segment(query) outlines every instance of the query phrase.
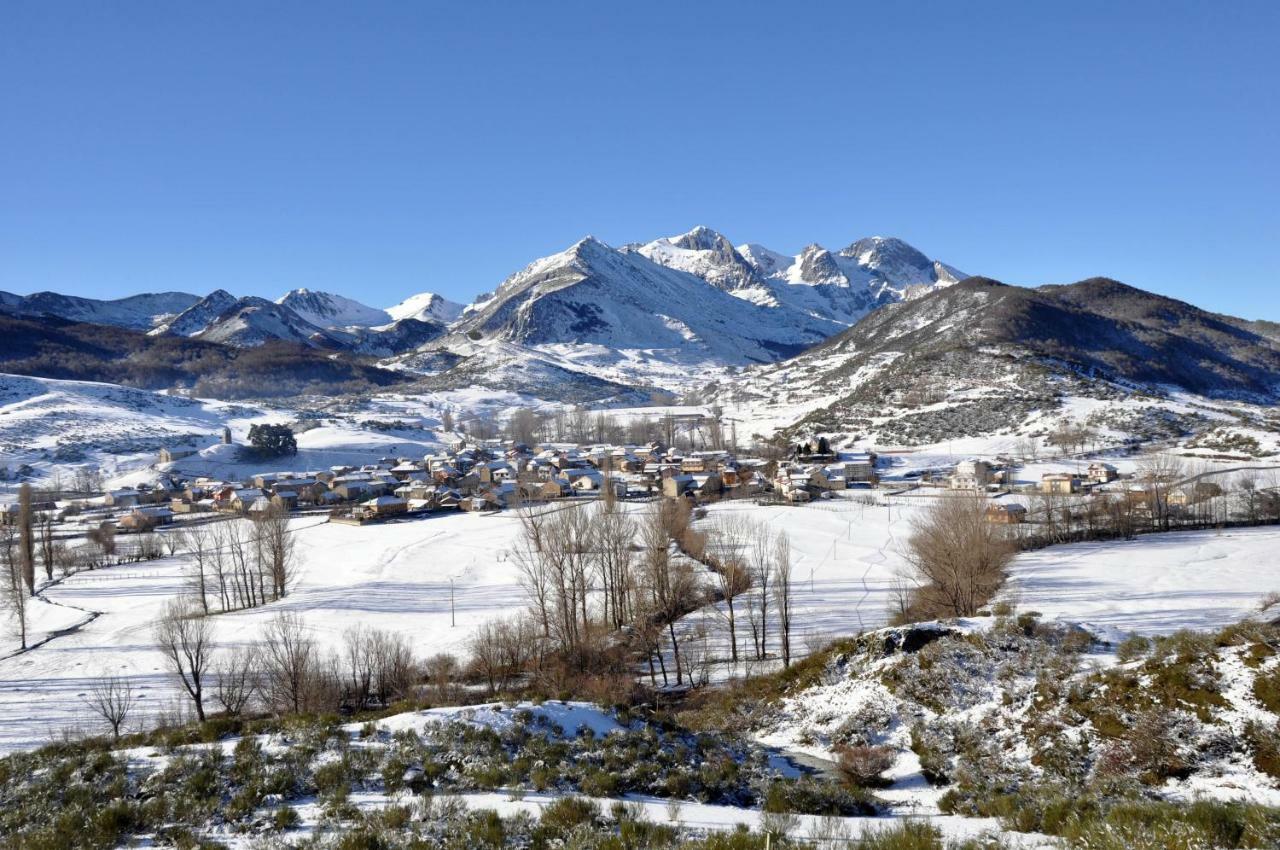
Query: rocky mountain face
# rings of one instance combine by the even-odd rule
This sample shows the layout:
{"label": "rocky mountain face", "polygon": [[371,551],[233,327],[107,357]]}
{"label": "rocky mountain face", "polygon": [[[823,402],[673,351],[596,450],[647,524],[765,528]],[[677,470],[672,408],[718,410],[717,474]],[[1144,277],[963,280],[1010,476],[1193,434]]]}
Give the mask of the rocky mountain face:
{"label": "rocky mountain face", "polygon": [[860,360],[892,352],[925,359],[955,349],[1011,352],[1091,376],[1159,389],[1173,387],[1208,397],[1266,400],[1280,399],[1280,343],[1247,328],[1247,323],[1100,277],[1068,285],[1029,289],[1005,285],[985,278],[971,278],[952,287],[878,312],[824,344],[813,355],[843,351]]}
{"label": "rocky mountain face", "polygon": [[0,314],[96,324],[244,349],[273,344],[373,358],[442,389],[481,386],[510,390],[533,387],[548,398],[606,401],[666,398],[711,386],[698,397],[775,404],[791,420],[824,415],[829,423],[860,423],[869,410],[893,410],[910,395],[910,417],[930,399],[970,392],[973,422],[993,423],[1056,392],[1051,383],[1066,381],[1159,394],[1174,388],[1203,397],[1275,402],[1280,394],[1280,324],[1223,317],[1103,278],[1029,290],[971,277],[896,238],[868,237],[834,250],[813,243],[791,256],[754,243],[736,244],[712,229],[699,227],[677,236],[615,248],[589,237],[556,254],[534,261],[464,308],[430,291],[383,310],[335,294],[298,289],[274,301],[217,290],[204,298],[172,292],[103,302],[44,293],[23,297],[0,292]]}
{"label": "rocky mountain face", "polygon": [[239,347],[255,347],[270,341],[282,341],[325,349],[343,349],[362,354],[389,356],[409,351],[441,335],[463,308],[428,292],[414,297],[389,311],[368,306],[340,295],[304,289],[293,290],[274,302],[258,297],[238,297],[220,288],[203,297],[184,293],[144,294],[116,300],[91,299],[46,292],[23,296],[0,292],[0,313],[15,316],[58,319],[142,331],[152,336],[169,335],[199,339]]}
{"label": "rocky mountain face", "polygon": [[[45,315],[252,348],[271,340],[423,362],[432,358],[407,358],[422,346],[450,350],[462,340],[492,338],[519,345],[567,347],[563,353],[583,355],[590,346],[597,361],[605,351],[642,351],[662,367],[707,364],[716,367],[772,362],[816,344],[881,305],[953,281],[959,274],[895,239],[860,240],[837,254],[813,245],[791,258],[754,245],[734,246],[726,236],[703,226],[678,236],[615,249],[589,237],[558,254],[538,260],[465,308],[427,291],[384,310],[340,295],[298,288],[273,301],[255,297],[238,297],[221,288],[204,297],[172,292],[104,302],[45,293],[24,297],[0,293],[0,310],[19,315]],[[645,371],[632,357],[632,372]]]}

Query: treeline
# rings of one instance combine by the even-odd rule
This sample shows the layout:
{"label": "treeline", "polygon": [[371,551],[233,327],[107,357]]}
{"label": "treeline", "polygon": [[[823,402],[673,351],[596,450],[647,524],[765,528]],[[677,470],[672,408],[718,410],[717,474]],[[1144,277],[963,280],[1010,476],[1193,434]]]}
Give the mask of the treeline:
{"label": "treeline", "polygon": [[184,337],[164,335],[156,336],[113,326],[70,322],[50,317],[32,318],[0,314],[0,333],[7,342],[0,353],[0,368],[9,373],[48,378],[102,381],[150,390],[176,386],[192,388],[198,396],[228,399],[278,397],[316,392],[335,393],[360,392],[407,381],[405,376],[343,356],[284,341],[271,341],[259,347],[242,349]]}
{"label": "treeline", "polygon": [[1018,547],[1029,550],[1060,543],[1129,538],[1147,533],[1280,523],[1280,471],[1250,470],[1214,472],[1205,468],[1190,467],[1180,458],[1163,454],[1141,462],[1133,478],[1118,483],[1113,489],[1083,496],[1040,492],[1030,495],[1028,522],[1015,527]]}

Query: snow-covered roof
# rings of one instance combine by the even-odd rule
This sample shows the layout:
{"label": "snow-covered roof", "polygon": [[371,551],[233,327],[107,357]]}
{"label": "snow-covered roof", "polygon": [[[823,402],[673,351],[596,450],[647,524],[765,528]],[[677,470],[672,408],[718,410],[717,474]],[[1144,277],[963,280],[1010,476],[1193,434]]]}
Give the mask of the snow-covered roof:
{"label": "snow-covered roof", "polygon": [[368,500],[360,503],[364,507],[383,507],[401,504],[407,504],[405,500],[397,496],[383,495]]}

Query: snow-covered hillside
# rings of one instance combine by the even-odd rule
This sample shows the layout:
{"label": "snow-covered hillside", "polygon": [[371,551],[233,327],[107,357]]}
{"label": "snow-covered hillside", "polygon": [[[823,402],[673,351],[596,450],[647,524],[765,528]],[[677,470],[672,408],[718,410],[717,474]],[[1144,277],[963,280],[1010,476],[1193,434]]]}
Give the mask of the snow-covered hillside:
{"label": "snow-covered hillside", "polygon": [[76,467],[86,464],[102,470],[108,475],[152,462],[160,448],[195,448],[217,441],[226,422],[262,413],[258,409],[212,401],[202,401],[102,383],[32,378],[0,374],[0,465],[14,472],[23,465],[31,466],[38,478],[60,476],[68,483]]}

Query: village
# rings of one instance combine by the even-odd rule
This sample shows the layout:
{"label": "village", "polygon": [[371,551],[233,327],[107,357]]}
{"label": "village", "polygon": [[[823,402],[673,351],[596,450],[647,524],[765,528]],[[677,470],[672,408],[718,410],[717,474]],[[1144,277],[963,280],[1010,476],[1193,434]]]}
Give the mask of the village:
{"label": "village", "polygon": [[[835,450],[824,437],[800,443],[770,457],[742,455],[731,450],[678,448],[654,439],[644,444],[544,442],[470,438],[456,440],[450,449],[420,456],[371,456],[367,463],[301,471],[254,471],[237,480],[183,473],[182,461],[196,452],[162,449],[147,479],[94,494],[44,494],[34,508],[86,530],[108,524],[122,534],[149,532],[172,523],[235,516],[251,519],[272,515],[325,515],[329,522],[360,525],[451,511],[489,512],[562,500],[687,500],[692,506],[746,499],[762,505],[803,505],[853,491],[875,491],[903,497],[948,491],[981,494],[989,498],[986,515],[989,522],[1009,525],[1048,520],[1060,505],[1088,505],[1090,495],[1121,495],[1139,512],[1184,516],[1212,510],[1227,494],[1208,469],[1191,471],[1177,460],[1137,464],[1120,450],[1096,452],[1094,457],[1064,455],[1054,466],[1006,456],[918,464],[900,450]],[[1275,501],[1275,488],[1258,487],[1259,501]],[[17,510],[16,501],[0,505],[0,517]],[[222,436],[224,447],[235,448],[228,429]]]}

